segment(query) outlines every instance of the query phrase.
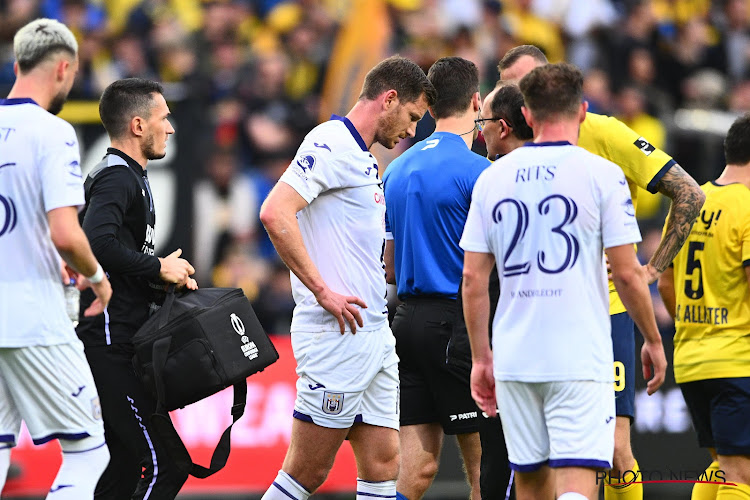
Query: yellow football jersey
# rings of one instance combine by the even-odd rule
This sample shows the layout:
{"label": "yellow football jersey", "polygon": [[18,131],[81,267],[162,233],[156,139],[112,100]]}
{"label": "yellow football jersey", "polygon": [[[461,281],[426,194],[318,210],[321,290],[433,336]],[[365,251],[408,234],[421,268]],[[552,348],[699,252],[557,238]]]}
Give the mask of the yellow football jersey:
{"label": "yellow football jersey", "polygon": [[[605,158],[619,166],[623,171],[628,182],[634,207],[637,208],[637,186],[643,188],[652,193],[658,192],[656,186],[658,182],[666,172],[675,162],[671,157],[661,150],[654,147],[649,142],[616,118],[591,113],[587,113],[586,118],[581,126],[578,145],[592,153]],[[609,281],[610,315],[621,313],[627,311],[614,288],[614,284]]]}
{"label": "yellow football jersey", "polygon": [[676,304],[675,318],[676,332],[674,339],[674,370],[676,382],[681,383],[706,379],[750,376],[750,290],[744,266],[750,265],[750,190],[743,184],[735,183],[721,186],[710,181],[702,186],[706,196],[706,202],[685,244],[673,261]]}

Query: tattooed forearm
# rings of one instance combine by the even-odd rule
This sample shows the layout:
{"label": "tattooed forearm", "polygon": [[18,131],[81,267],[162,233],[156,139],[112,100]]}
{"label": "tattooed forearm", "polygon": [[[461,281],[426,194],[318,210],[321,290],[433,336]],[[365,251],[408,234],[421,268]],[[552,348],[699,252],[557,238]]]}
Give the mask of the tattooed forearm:
{"label": "tattooed forearm", "polygon": [[696,219],[705,200],[705,195],[693,178],[678,165],[674,164],[665,174],[656,186],[660,192],[671,199],[671,205],[667,222],[667,227],[663,237],[649,264],[659,272],[663,272],[670,264],[683,245],[690,232],[692,225]]}

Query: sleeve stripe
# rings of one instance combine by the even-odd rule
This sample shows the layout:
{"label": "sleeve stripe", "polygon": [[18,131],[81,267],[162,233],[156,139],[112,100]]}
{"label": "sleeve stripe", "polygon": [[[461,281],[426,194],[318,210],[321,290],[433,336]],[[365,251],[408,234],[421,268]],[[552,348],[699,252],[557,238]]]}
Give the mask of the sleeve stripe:
{"label": "sleeve stripe", "polygon": [[743,264],[743,267],[747,267],[750,266],[750,259],[746,259],[748,260],[744,260],[742,264]]}
{"label": "sleeve stripe", "polygon": [[662,178],[671,167],[676,164],[676,160],[670,159],[661,169],[651,180],[648,184],[646,189],[653,194],[657,193],[657,185]]}

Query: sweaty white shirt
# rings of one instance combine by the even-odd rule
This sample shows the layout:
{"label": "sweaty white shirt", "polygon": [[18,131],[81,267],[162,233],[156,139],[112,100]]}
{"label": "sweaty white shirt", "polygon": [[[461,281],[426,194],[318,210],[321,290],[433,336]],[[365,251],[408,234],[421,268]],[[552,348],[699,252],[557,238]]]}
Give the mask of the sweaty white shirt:
{"label": "sweaty white shirt", "polygon": [[497,161],[480,175],[473,192],[471,206],[460,245],[465,251],[495,254],[502,290],[493,324],[493,354],[496,379],[529,382],[576,380],[613,381],[612,353],[606,272],[602,249],[641,241],[626,180],[621,169],[614,164],[583,149],[564,142],[532,145],[521,147]]}
{"label": "sweaty white shirt", "polygon": [[[331,120],[316,127],[306,136],[295,157],[280,180],[295,189],[309,204],[296,215],[306,249],[326,284],[335,293],[362,298],[368,307],[361,310],[364,326],[357,331],[376,331],[387,323],[386,290],[384,257],[385,237],[385,202],[376,160],[369,152],[362,138],[348,119],[333,116]],[[293,294],[296,305],[291,326],[291,332],[312,332],[339,331],[338,321],[317,303],[313,293],[292,273],[291,277]]]}
{"label": "sweaty white shirt", "polygon": [[68,123],[44,110],[29,99],[1,99],[0,104],[0,347],[17,347],[66,343],[76,338],[72,324],[66,313],[60,267],[61,258],[51,240],[46,213],[56,208],[71,206],[81,207],[85,202],[80,168],[79,146],[73,127]]}

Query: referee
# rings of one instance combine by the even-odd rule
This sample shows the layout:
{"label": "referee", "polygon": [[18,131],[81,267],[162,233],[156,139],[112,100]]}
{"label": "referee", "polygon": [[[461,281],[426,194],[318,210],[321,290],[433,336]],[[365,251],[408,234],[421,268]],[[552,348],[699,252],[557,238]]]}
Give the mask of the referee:
{"label": "referee", "polygon": [[[166,455],[166,451],[148,422],[155,409],[155,400],[145,391],[132,368],[133,347],[130,339],[153,311],[165,282],[197,288],[197,284],[189,275],[195,272],[187,260],[179,258],[180,249],[163,259],[154,255],[154,235],[155,219],[154,204],[146,172],[147,161],[164,157],[167,139],[174,131],[168,119],[169,111],[159,83],[132,78],[114,82],[105,89],[99,104],[100,115],[111,142],[104,159],[91,171],[84,184],[86,206],[81,214],[82,226],[91,244],[93,252],[110,278],[114,295],[103,314],[92,318],[81,316],[77,332],[85,347],[85,352],[100,396],[106,441],[112,457],[96,488],[95,499],[117,500],[155,498],[161,500],[174,498],[186,480],[187,474],[176,469]],[[81,295],[81,310],[85,310],[94,299],[89,290]]]}
{"label": "referee", "polygon": [[392,325],[398,357],[401,394],[400,424],[401,468],[397,485],[400,499],[417,500],[422,498],[436,475],[444,434],[457,436],[473,498],[479,500],[479,466],[481,451],[478,433],[478,410],[470,394],[469,373],[452,370],[446,364],[446,349],[457,311],[456,302],[463,262],[463,253],[458,244],[467,217],[474,182],[490,162],[470,150],[475,134],[475,121],[480,110],[480,100],[477,67],[470,61],[457,57],[439,59],[430,69],[427,76],[437,90],[437,101],[429,109],[436,121],[436,130],[430,137],[416,144],[391,163],[384,176],[387,239],[385,253],[387,281],[397,284],[399,298],[404,302],[397,310]]}

